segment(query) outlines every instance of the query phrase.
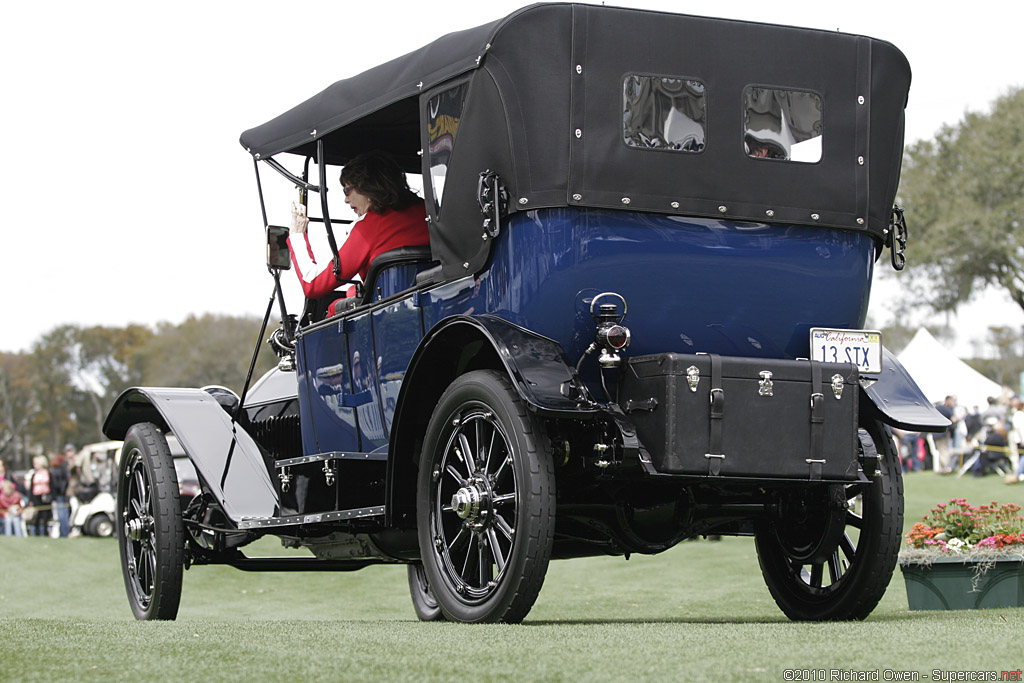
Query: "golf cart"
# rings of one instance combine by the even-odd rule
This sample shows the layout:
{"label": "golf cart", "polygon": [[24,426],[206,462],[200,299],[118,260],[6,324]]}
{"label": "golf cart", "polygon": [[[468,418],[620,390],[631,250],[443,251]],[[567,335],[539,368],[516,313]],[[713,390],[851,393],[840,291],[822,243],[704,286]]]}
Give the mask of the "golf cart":
{"label": "golf cart", "polygon": [[[82,535],[104,537],[114,536],[116,532],[115,520],[117,476],[113,476],[118,470],[122,445],[122,441],[110,441],[85,445],[77,454],[75,465],[80,475],[79,484],[70,499],[71,536]],[[180,506],[184,509],[195,495],[202,491],[193,465],[173,434],[167,434],[166,438],[176,472]]]}
{"label": "golf cart", "polygon": [[[341,81],[240,137],[255,163],[273,286],[261,340],[275,305],[282,324],[270,338],[279,366],[235,395],[226,389],[131,388],[118,398],[103,426],[108,438],[125,440],[119,475],[117,526],[128,599],[138,619],[173,619],[179,607],[183,567],[218,563],[255,571],[350,571],[381,563],[406,563],[415,612],[423,620],[518,623],[530,613],[551,559],[661,552],[688,538],[708,534],[753,536],[766,584],[783,612],[795,620],[865,619],[884,593],[895,565],[902,530],[903,486],[890,428],[939,432],[948,425],[865,321],[873,270],[880,258],[902,268],[907,235],[901,212],[893,206],[900,170],[910,66],[891,43],[844,33],[580,4],[542,4],[480,27],[447,35],[414,52]],[[277,176],[296,189],[336,254],[337,198],[327,190],[341,166],[367,150],[384,150],[422,180],[431,246],[402,248],[379,257],[355,293],[327,315],[327,300],[310,300],[297,315],[286,311],[280,278],[289,265],[284,229],[268,222],[262,184]],[[182,512],[166,437],[173,432],[194,464],[203,489]],[[309,556],[255,557],[245,547],[268,534]]]}

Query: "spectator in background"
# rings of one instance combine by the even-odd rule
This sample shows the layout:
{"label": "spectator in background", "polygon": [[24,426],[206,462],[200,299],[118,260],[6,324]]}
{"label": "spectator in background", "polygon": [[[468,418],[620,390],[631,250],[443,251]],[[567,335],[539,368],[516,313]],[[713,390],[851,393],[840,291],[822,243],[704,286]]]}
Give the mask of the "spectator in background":
{"label": "spectator in background", "polygon": [[961,460],[968,449],[967,432],[965,421],[967,414],[966,408],[958,403],[955,412],[958,421],[953,425],[952,446],[953,460]]}
{"label": "spectator in background", "polygon": [[1006,483],[1015,483],[1024,480],[1024,435],[1024,403],[1018,395],[1014,395],[1011,400],[1010,407],[1010,436],[1011,458],[1015,467],[1014,471],[1006,475]]}
{"label": "spectator in background", "polygon": [[934,470],[938,473],[946,474],[952,471],[951,457],[952,453],[952,441],[959,419],[956,413],[957,402],[955,396],[947,395],[943,402],[936,404],[936,410],[951,422],[948,429],[940,435],[936,435],[933,439],[936,447]]}
{"label": "spectator in background", "polygon": [[985,419],[985,435],[980,457],[972,468],[974,476],[983,476],[993,472],[1005,473],[1010,469],[1008,453],[1009,433],[1006,427],[1006,423],[991,415]]}
{"label": "spectator in background", "polygon": [[24,494],[25,491],[21,483],[17,481],[12,473],[7,469],[6,462],[0,458],[0,481],[11,481],[15,488],[18,492]]}
{"label": "spectator in background", "polygon": [[964,423],[967,433],[966,438],[968,443],[972,442],[981,430],[983,425],[979,408],[976,404],[964,417]]}
{"label": "spectator in background", "polygon": [[48,524],[52,517],[52,505],[53,499],[50,486],[50,472],[46,456],[38,455],[33,458],[33,468],[26,478],[26,485],[29,501],[34,510],[31,523],[29,529],[30,535],[39,536],[47,535]]}
{"label": "spectator in background", "polygon": [[94,454],[94,462],[83,465],[83,468],[89,468],[92,473],[91,480],[97,484],[100,491],[114,494],[114,471],[115,463],[107,455],[106,451],[101,451]]}
{"label": "spectator in background", "polygon": [[9,536],[24,536],[21,512],[23,508],[23,499],[12,481],[8,479],[0,479],[0,514],[3,524],[3,534]]}
{"label": "spectator in background", "polygon": [[68,495],[69,473],[66,453],[74,457],[75,449],[73,445],[67,444],[63,453],[54,456],[49,464],[51,493],[53,501],[52,506],[58,520],[60,535],[64,539],[70,532],[70,508]]}
{"label": "spectator in background", "polygon": [[988,407],[980,415],[981,421],[983,425],[988,425],[990,417],[996,417],[1000,422],[1006,422],[1006,410],[1007,406],[1001,405],[996,397],[988,397],[987,400]]}
{"label": "spectator in background", "polygon": [[928,440],[924,434],[916,432],[905,432],[894,428],[893,432],[897,439],[901,464],[904,472],[921,471],[927,469],[932,459]]}

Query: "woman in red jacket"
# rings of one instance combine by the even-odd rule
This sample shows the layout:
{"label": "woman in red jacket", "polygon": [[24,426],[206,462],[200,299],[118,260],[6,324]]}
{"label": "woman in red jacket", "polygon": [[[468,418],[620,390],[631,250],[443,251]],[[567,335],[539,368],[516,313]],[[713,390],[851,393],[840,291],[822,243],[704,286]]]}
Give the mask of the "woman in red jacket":
{"label": "woman in red jacket", "polygon": [[[340,178],[346,202],[359,217],[348,238],[339,250],[341,280],[351,280],[357,275],[364,281],[372,261],[380,254],[400,247],[428,245],[429,241],[424,202],[409,187],[404,174],[391,156],[375,150],[353,158],[343,169]],[[331,259],[316,260],[306,234],[308,223],[304,206],[293,203],[291,233],[288,240],[290,253],[305,296],[311,299],[320,298],[333,292],[339,283],[333,271]]]}

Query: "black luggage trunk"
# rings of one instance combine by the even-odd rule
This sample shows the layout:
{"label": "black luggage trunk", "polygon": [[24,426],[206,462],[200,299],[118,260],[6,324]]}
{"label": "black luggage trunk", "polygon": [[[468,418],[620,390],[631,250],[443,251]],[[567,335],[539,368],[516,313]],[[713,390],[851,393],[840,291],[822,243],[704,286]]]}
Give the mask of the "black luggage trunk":
{"label": "black luggage trunk", "polygon": [[776,479],[800,481],[856,481],[858,469],[858,371],[855,365],[799,360],[785,360],[668,353],[629,359],[621,385],[620,403],[637,429],[639,438],[652,457],[656,469],[662,473],[717,477]]}

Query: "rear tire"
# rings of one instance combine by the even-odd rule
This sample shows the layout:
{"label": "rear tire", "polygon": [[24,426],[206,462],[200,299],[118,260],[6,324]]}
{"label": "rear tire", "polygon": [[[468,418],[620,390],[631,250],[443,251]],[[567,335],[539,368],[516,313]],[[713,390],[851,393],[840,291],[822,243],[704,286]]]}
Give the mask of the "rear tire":
{"label": "rear tire", "polygon": [[[799,621],[862,620],[870,614],[885,592],[894,570],[901,541],[903,521],[903,485],[899,460],[888,428],[880,422],[872,422],[859,432],[867,483],[832,487],[822,496],[806,495],[807,501],[820,503],[817,508],[808,504],[806,519],[775,518],[760,526],[756,533],[756,546],[763,577],[776,603],[789,618]],[[824,546],[809,540],[808,525],[820,529],[827,542]],[[827,501],[838,499],[851,505],[837,517]],[[859,500],[862,514],[854,512]],[[840,528],[836,529],[832,520],[837,520]]]}
{"label": "rear tire", "polygon": [[421,563],[412,563],[407,566],[409,587],[414,609],[420,621],[444,621],[444,616],[430,586]]}
{"label": "rear tire", "polygon": [[419,467],[417,486],[417,516],[420,551],[427,580],[446,619],[462,622],[520,622],[531,610],[543,583],[551,552],[555,517],[555,479],[549,442],[542,424],[523,404],[506,375],[490,370],[479,370],[458,377],[443,394],[428,425]]}
{"label": "rear tire", "polygon": [[120,464],[116,522],[123,576],[130,605],[136,618],[140,620],[172,620],[176,617],[181,593],[185,544],[175,468],[165,437],[153,423],[140,423],[132,426],[125,437]]}

